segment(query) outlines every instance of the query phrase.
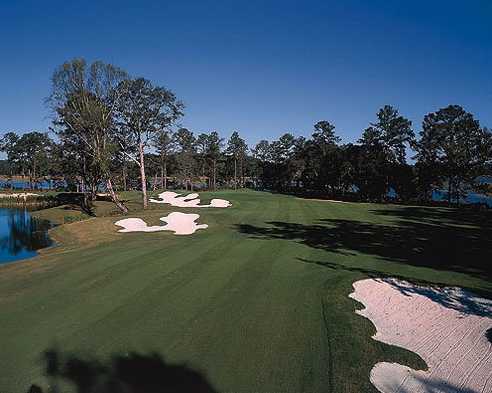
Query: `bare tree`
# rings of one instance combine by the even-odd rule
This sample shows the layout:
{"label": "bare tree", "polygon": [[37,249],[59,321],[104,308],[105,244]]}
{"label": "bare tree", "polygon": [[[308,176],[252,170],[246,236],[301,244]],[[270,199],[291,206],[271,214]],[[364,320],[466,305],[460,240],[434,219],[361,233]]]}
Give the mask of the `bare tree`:
{"label": "bare tree", "polygon": [[[54,122],[55,130],[62,142],[66,141],[77,148],[83,158],[86,168],[91,171],[99,181],[104,181],[113,201],[121,211],[125,212],[129,211],[118,198],[113,188],[111,177],[110,164],[117,151],[114,135],[115,127],[114,118],[118,94],[117,86],[128,77],[126,72],[115,66],[98,61],[93,63],[88,68],[84,59],[75,59],[65,63],[55,70],[52,79],[52,92],[48,101],[55,114]],[[92,195],[97,190],[92,190]]]}

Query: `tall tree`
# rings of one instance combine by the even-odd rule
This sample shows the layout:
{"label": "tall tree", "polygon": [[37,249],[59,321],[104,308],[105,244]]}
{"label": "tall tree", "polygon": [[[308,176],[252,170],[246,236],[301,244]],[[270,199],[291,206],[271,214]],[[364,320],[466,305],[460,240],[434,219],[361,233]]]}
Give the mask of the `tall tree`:
{"label": "tall tree", "polygon": [[314,175],[312,179],[318,188],[326,192],[334,193],[339,183],[339,170],[340,161],[338,155],[338,146],[340,139],[336,134],[334,125],[327,121],[319,121],[314,126],[314,130],[311,141],[307,145],[309,150],[310,164],[310,169]]}
{"label": "tall tree", "polygon": [[85,192],[86,189],[93,190],[97,190],[99,177],[96,179],[91,177],[92,171],[85,169],[85,156],[80,154],[80,147],[72,145],[66,142],[54,143],[51,156],[51,175],[56,176],[62,175],[66,188],[70,191]]}
{"label": "tall tree", "polygon": [[303,163],[297,159],[300,158],[299,151],[302,147],[304,143],[301,139],[297,139],[290,133],[285,133],[278,139],[271,142],[264,140],[260,141],[252,150],[257,179],[262,187],[271,189],[284,190],[293,186],[294,180],[298,180],[299,171]]}
{"label": "tall tree", "polygon": [[188,184],[193,191],[193,182],[195,163],[195,159],[196,139],[191,131],[186,128],[179,128],[174,135],[174,139],[176,143],[178,152],[176,156],[178,173],[185,185],[185,188],[188,189]]}
{"label": "tall tree", "polygon": [[49,165],[49,156],[53,146],[53,141],[49,138],[48,134],[34,131],[34,132],[25,133],[16,141],[16,149],[18,153],[18,157],[27,169],[29,178],[30,188],[34,188],[34,185],[37,180],[38,175],[47,174]]}
{"label": "tall tree", "polygon": [[207,152],[207,156],[211,164],[212,177],[212,188],[215,192],[217,188],[217,167],[218,161],[221,155],[221,149],[223,144],[223,140],[216,131],[212,131],[208,136]]}
{"label": "tall tree", "polygon": [[380,198],[384,198],[391,187],[397,187],[398,183],[392,175],[401,172],[397,167],[406,165],[406,149],[411,146],[414,140],[414,134],[411,121],[400,115],[397,109],[391,106],[387,105],[378,111],[377,116],[378,120],[367,128],[359,141],[362,145],[367,165],[364,171],[366,177],[363,182],[371,192],[371,196],[375,198],[378,193]]}
{"label": "tall tree", "polygon": [[391,163],[406,164],[406,148],[410,146],[414,140],[415,136],[412,127],[412,122],[399,114],[397,109],[389,105],[385,105],[377,114],[378,121],[371,124],[368,129],[372,133],[374,138],[380,142],[384,150],[385,160]]}
{"label": "tall tree", "polygon": [[234,166],[234,189],[237,189],[237,185],[238,183],[237,179],[238,169],[238,161],[240,164],[240,170],[241,186],[243,186],[243,163],[246,157],[247,153],[247,146],[246,142],[242,139],[237,131],[234,131],[231,135],[229,139],[227,144],[226,153],[233,158]]}
{"label": "tall tree", "polygon": [[117,113],[119,129],[120,143],[123,150],[140,168],[141,183],[144,209],[148,207],[146,174],[145,169],[145,150],[156,133],[173,125],[178,118],[182,116],[183,105],[170,90],[162,87],[154,87],[150,81],[143,78],[127,79],[121,82],[118,87]]}
{"label": "tall tree", "polygon": [[306,150],[307,142],[305,137],[301,136],[294,139],[294,145],[291,159],[290,160],[290,164],[291,180],[296,182],[296,188],[299,190],[301,187],[301,182],[304,182],[306,173],[307,162],[308,158],[306,154]]}
{"label": "tall tree", "polygon": [[[116,195],[112,184],[110,167],[117,148],[114,136],[115,126],[114,117],[117,100],[117,86],[128,76],[123,70],[110,64],[106,64],[98,61],[93,63],[88,68],[84,59],[75,59],[65,63],[55,70],[52,79],[52,92],[48,100],[55,114],[54,124],[56,132],[62,143],[68,143],[78,150],[86,168],[91,171],[94,177],[98,179],[96,184],[104,180],[114,202],[123,213],[128,210]],[[95,197],[95,190],[92,190],[91,196]]]}
{"label": "tall tree", "polygon": [[335,126],[328,122],[323,120],[318,122],[314,125],[314,131],[312,135],[312,139],[315,144],[319,146],[321,150],[325,153],[332,149],[332,147],[340,142],[340,138],[335,133]]}
{"label": "tall tree", "polygon": [[[199,163],[199,172],[200,176],[204,177],[205,175],[207,165],[208,157],[207,158],[209,143],[209,135],[205,133],[200,133],[196,139],[196,150],[197,156]],[[208,180],[209,180],[208,185],[209,189],[211,186],[211,180],[210,182],[211,177],[209,175]]]}
{"label": "tall tree", "polygon": [[[18,143],[19,137],[15,132],[8,132],[0,139],[0,151],[6,153],[10,178],[12,178],[16,170],[18,170],[21,165],[20,154],[18,147]],[[11,188],[13,188],[13,182],[11,182]]]}
{"label": "tall tree", "polygon": [[260,181],[263,188],[270,186],[268,180],[267,169],[268,171],[268,165],[271,160],[271,152],[270,143],[266,140],[261,140],[256,144],[252,150],[253,157],[255,161],[255,184],[257,187],[260,186]]}
{"label": "tall tree", "polygon": [[361,146],[357,160],[357,172],[356,185],[362,198],[366,200],[380,200],[384,199],[388,191],[389,183],[388,177],[389,177],[383,142],[378,130],[373,127],[367,127],[358,142]]}
{"label": "tall tree", "polygon": [[159,161],[161,173],[161,188],[165,190],[167,189],[168,166],[170,158],[175,150],[175,140],[172,131],[167,129],[160,129],[156,134],[154,138],[154,145]]}
{"label": "tall tree", "polygon": [[418,164],[426,168],[433,167],[439,169],[435,176],[442,181],[446,180],[448,187],[448,200],[450,204],[454,200],[458,203],[464,191],[463,186],[470,186],[474,184],[477,177],[483,173],[488,157],[490,140],[487,131],[480,128],[480,124],[473,116],[458,105],[450,105],[435,112],[425,116],[420,134],[420,139],[415,145],[417,152],[416,158]]}

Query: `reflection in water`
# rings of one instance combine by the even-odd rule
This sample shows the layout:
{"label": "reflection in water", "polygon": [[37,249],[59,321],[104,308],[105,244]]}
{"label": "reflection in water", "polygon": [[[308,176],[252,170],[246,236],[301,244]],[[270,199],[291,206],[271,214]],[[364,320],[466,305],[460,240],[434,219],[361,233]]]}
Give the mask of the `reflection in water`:
{"label": "reflection in water", "polygon": [[0,264],[20,259],[28,258],[36,255],[36,250],[49,246],[51,243],[47,232],[50,227],[50,223],[44,220],[40,220],[32,217],[27,210],[19,209],[10,209],[0,208]]}

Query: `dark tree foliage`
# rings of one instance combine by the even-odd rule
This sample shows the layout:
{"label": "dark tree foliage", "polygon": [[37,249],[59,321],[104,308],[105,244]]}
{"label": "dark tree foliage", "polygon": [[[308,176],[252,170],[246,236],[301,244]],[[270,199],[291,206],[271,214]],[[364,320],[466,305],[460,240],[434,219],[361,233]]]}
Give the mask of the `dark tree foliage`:
{"label": "dark tree foliage", "polygon": [[156,151],[157,159],[159,164],[160,174],[160,188],[166,190],[167,188],[167,184],[168,170],[173,161],[173,157],[175,153],[176,145],[175,139],[173,134],[171,130],[165,129],[160,129],[154,136],[153,141],[153,145]]}
{"label": "dark tree foliage", "polygon": [[217,178],[218,164],[221,157],[222,152],[223,140],[215,130],[208,135],[207,142],[207,146],[206,155],[208,160],[210,164],[211,172],[211,189],[216,191],[217,187]]}
{"label": "dark tree foliage", "polygon": [[490,133],[485,129],[481,129],[478,121],[461,107],[457,105],[451,105],[436,112],[425,115],[420,134],[420,140],[415,144],[418,173],[418,182],[423,194],[427,197],[433,188],[447,186],[449,204],[453,201],[459,203],[461,197],[466,193],[467,187],[473,187],[477,177],[485,173],[487,169],[487,163],[491,160]]}
{"label": "dark tree foliage", "polygon": [[196,176],[196,139],[192,132],[186,128],[179,128],[174,135],[175,142],[177,146],[176,160],[177,168],[176,175],[184,185],[186,189],[193,189],[193,181]]}
{"label": "dark tree foliage", "polygon": [[304,177],[306,185],[328,194],[337,194],[340,183],[340,166],[342,162],[340,155],[340,147],[339,145],[340,139],[335,133],[335,126],[327,121],[320,121],[314,125],[314,131],[312,135],[312,139],[304,143],[306,168],[306,172]]}
{"label": "dark tree foliage", "polygon": [[54,144],[47,133],[34,131],[25,133],[20,136],[13,132],[6,133],[0,142],[0,149],[7,154],[9,175],[20,174],[29,178],[29,184],[31,189],[36,188],[36,184],[41,177],[49,175],[51,162],[54,154]]}
{"label": "dark tree foliage", "polygon": [[[196,133],[176,123],[183,115],[183,106],[174,93],[143,78],[132,79],[122,70],[110,64],[95,62],[88,66],[83,59],[75,59],[62,65],[53,73],[51,94],[48,100],[54,114],[55,140],[50,139],[47,133],[33,132],[21,134],[8,132],[0,139],[0,150],[7,156],[0,169],[8,180],[17,175],[28,176],[32,187],[40,177],[62,178],[67,189],[84,191],[93,197],[104,184],[121,210],[126,211],[113,189],[113,182],[119,190],[142,189],[144,208],[147,204],[146,188],[159,189],[175,188],[216,190],[220,187],[240,188],[247,187],[278,192],[316,195],[328,198],[341,198],[363,201],[431,202],[434,190],[448,189],[448,203],[460,201],[460,197],[471,190],[492,194],[490,183],[479,179],[492,178],[492,135],[489,129],[481,127],[473,115],[457,105],[450,105],[424,117],[421,131],[416,139],[410,120],[401,115],[395,107],[386,105],[377,112],[375,122],[369,124],[356,143],[342,143],[334,124],[326,120],[315,122],[310,138],[288,131],[275,140],[261,140],[250,149],[238,131],[233,131],[226,143],[218,131]],[[412,149],[415,161],[407,161],[407,153]]]}
{"label": "dark tree foliage", "polygon": [[398,110],[386,104],[377,114],[378,120],[365,129],[359,142],[362,147],[363,160],[366,164],[361,170],[358,184],[362,197],[369,200],[384,200],[388,192],[393,188],[401,197],[408,192],[408,187],[400,176],[405,173],[406,159],[406,149],[410,147],[414,140],[414,133],[411,127],[411,122],[399,114]]}
{"label": "dark tree foliage", "polygon": [[234,185],[234,189],[237,189],[238,185],[238,175],[239,177],[239,183],[240,187],[244,187],[244,168],[248,150],[248,147],[244,139],[242,139],[237,131],[234,131],[229,139],[227,143],[227,147],[225,153],[227,157],[231,159],[233,163]]}

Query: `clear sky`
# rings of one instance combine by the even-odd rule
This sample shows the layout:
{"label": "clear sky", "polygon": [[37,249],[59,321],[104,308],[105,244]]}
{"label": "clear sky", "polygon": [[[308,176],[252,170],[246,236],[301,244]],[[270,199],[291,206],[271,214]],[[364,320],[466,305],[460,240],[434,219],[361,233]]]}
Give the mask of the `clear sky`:
{"label": "clear sky", "polygon": [[435,0],[389,1],[385,0],[309,1],[137,1],[15,1],[0,2],[0,132],[46,130],[50,122],[43,101],[50,91],[50,76],[57,65],[75,57],[83,57],[90,61],[98,59],[118,65],[134,76],[143,76],[173,90],[186,103],[186,114],[181,123],[196,132],[217,130],[226,137],[237,128],[251,145],[261,139],[272,139],[287,131],[300,135],[310,135],[314,122],[324,119],[334,123],[344,141],[355,141],[383,104],[392,104],[412,120],[418,132],[424,114],[450,104],[459,104],[475,114],[482,124],[492,128],[492,0]]}

